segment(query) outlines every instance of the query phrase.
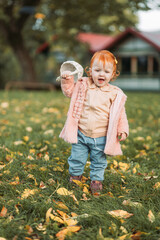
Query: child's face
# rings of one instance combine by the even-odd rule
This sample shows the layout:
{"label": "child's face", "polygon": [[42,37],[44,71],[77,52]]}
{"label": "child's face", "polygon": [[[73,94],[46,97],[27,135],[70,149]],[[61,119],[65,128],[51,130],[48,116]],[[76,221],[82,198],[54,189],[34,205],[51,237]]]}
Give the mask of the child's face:
{"label": "child's face", "polygon": [[107,62],[106,61],[105,66],[102,61],[99,61],[95,59],[95,61],[93,63],[91,70],[91,75],[93,80],[95,84],[96,85],[100,87],[102,87],[108,83],[112,78],[113,72],[113,64],[109,62]]}

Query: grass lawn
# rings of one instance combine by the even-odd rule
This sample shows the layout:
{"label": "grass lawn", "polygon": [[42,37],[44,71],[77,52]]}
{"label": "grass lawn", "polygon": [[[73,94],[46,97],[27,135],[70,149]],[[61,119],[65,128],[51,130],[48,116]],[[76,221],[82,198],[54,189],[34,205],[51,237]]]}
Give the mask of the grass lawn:
{"label": "grass lawn", "polygon": [[70,99],[65,98],[61,92],[25,92],[21,91],[5,92],[1,91],[0,94],[0,240],[6,240],[57,239],[61,240],[66,239],[71,239],[80,240],[84,239],[109,240],[125,240],[129,239],[134,240],[156,240],[160,239],[160,128],[160,97],[159,93],[127,93],[128,97],[126,107],[130,128],[130,134],[127,140],[122,143],[122,148],[125,155],[114,157],[108,157],[108,166],[105,173],[104,188],[102,195],[97,197],[91,196],[89,188],[89,161],[86,166],[84,176],[83,183],[77,182],[77,186],[72,187],[68,182],[69,176],[67,159],[70,153],[71,146],[58,137],[65,121]]}

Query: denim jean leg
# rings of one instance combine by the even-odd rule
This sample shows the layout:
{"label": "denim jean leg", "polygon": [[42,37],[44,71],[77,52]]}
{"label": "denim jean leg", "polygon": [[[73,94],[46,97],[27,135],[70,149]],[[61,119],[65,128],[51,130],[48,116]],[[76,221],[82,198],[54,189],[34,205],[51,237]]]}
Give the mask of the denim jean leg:
{"label": "denim jean leg", "polygon": [[76,144],[72,144],[71,156],[68,158],[69,170],[70,175],[75,176],[79,176],[83,174],[84,168],[87,161],[89,150],[88,146],[85,144],[84,139],[80,136],[78,134],[78,143]]}
{"label": "denim jean leg", "polygon": [[106,154],[104,153],[104,149],[106,141],[106,137],[99,137],[101,138],[96,138],[92,140],[94,141],[92,145],[91,144],[90,159],[91,163],[90,168],[90,177],[92,181],[95,180],[99,181],[103,181],[104,179],[104,172],[107,166]]}

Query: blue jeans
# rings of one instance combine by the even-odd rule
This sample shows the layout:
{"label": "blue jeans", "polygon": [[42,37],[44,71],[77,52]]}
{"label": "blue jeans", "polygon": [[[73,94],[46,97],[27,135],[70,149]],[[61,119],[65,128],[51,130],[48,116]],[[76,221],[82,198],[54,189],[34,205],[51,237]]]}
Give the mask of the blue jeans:
{"label": "blue jeans", "polygon": [[104,179],[104,173],[106,166],[107,168],[107,163],[106,156],[104,152],[104,149],[106,141],[106,137],[91,138],[86,136],[79,130],[78,131],[78,143],[76,144],[72,144],[71,156],[68,159],[69,167],[69,171],[70,175],[74,176],[78,176],[82,175],[87,161],[88,155],[90,152],[90,162],[91,160],[90,169],[90,179],[93,180],[103,181]]}

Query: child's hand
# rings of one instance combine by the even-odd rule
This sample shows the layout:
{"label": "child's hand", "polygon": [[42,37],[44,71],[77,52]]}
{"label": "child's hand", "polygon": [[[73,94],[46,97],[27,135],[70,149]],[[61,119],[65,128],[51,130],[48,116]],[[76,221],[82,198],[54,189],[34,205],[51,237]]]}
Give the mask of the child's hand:
{"label": "child's hand", "polygon": [[127,138],[127,134],[124,132],[120,133],[118,133],[118,139],[119,141],[123,141]]}
{"label": "child's hand", "polygon": [[62,75],[61,76],[62,80],[65,79],[65,80],[69,80],[74,76],[70,75],[71,73],[71,71],[64,71]]}

